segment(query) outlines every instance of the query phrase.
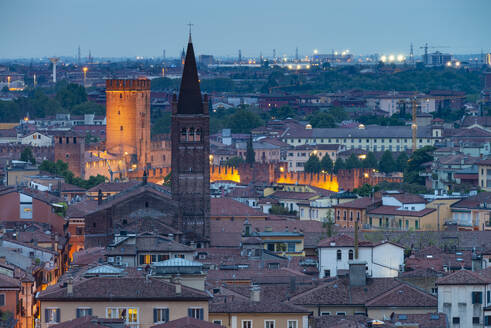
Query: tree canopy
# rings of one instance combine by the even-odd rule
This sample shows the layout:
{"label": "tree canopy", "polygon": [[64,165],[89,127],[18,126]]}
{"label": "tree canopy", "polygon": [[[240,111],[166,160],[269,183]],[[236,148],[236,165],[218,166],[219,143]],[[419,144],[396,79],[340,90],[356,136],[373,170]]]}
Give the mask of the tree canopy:
{"label": "tree canopy", "polygon": [[83,179],[75,176],[68,168],[68,164],[60,160],[56,162],[45,160],[39,165],[39,169],[47,172],[61,176],[64,178],[66,183],[72,184],[87,189],[89,189],[101,183],[105,182],[105,177],[101,175],[94,176],[90,176],[88,180]]}
{"label": "tree canopy", "polygon": [[392,152],[388,150],[386,150],[383,154],[381,159],[379,163],[379,168],[380,172],[389,173],[395,172],[399,170],[398,169],[395,160],[393,159]]}
{"label": "tree canopy", "polygon": [[319,173],[321,170],[321,163],[317,155],[312,154],[309,158],[305,163],[304,166],[304,170],[305,172],[314,173]]}

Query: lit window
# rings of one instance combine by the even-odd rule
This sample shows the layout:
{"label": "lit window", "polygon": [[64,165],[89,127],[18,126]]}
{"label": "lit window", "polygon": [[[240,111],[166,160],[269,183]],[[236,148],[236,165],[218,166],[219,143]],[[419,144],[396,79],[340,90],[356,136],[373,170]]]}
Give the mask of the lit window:
{"label": "lit window", "polygon": [[59,323],[60,321],[60,309],[56,308],[49,308],[45,309],[45,322],[48,323]]}

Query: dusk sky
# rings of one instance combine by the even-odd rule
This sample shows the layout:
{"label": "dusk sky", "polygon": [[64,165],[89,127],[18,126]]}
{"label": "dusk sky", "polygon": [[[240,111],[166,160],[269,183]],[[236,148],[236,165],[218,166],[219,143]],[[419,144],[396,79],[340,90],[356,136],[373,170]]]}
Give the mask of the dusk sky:
{"label": "dusk sky", "polygon": [[0,58],[59,56],[76,56],[79,44],[84,58],[90,49],[94,57],[161,56],[164,48],[168,57],[177,57],[187,40],[187,22],[193,22],[193,40],[197,54],[212,54],[218,56],[237,56],[238,49],[242,49],[243,57],[258,56],[261,50],[264,56],[271,56],[274,48],[278,55],[293,55],[297,45],[301,55],[310,55],[315,48],[322,53],[347,49],[356,54],[383,53],[408,54],[410,42],[414,43],[416,55],[422,54],[420,47],[427,41],[430,45],[450,47],[439,50],[454,53],[479,53],[482,49],[486,52],[491,52],[491,0],[319,0],[301,1],[251,0],[247,1],[205,0],[171,1],[157,0],[0,0]]}

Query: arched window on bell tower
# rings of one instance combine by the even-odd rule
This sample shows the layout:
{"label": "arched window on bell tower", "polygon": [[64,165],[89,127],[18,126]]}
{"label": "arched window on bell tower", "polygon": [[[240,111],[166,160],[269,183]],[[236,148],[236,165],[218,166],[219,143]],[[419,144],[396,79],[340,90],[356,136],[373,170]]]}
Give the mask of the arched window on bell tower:
{"label": "arched window on bell tower", "polygon": [[186,141],[187,141],[187,130],[186,128],[182,128],[181,130],[180,139],[181,142]]}
{"label": "arched window on bell tower", "polygon": [[192,126],[190,129],[189,127],[188,140],[188,141],[192,142],[195,141],[194,134],[195,134],[195,130]]}
{"label": "arched window on bell tower", "polygon": [[195,136],[194,141],[199,142],[201,141],[201,130],[200,128],[196,128],[195,132]]}

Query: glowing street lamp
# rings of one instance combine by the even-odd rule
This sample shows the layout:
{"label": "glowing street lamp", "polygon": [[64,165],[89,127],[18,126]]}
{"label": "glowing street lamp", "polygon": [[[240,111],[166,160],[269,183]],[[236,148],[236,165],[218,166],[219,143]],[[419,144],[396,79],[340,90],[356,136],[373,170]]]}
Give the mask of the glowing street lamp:
{"label": "glowing street lamp", "polygon": [[84,77],[83,78],[83,82],[85,88],[86,86],[86,77],[88,69],[89,68],[85,66],[82,70],[83,70]]}

